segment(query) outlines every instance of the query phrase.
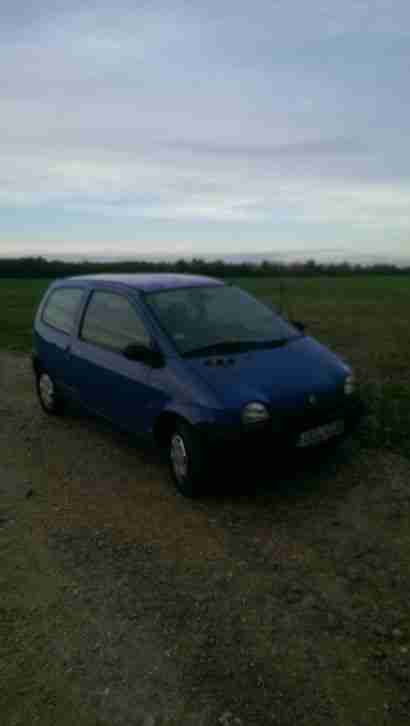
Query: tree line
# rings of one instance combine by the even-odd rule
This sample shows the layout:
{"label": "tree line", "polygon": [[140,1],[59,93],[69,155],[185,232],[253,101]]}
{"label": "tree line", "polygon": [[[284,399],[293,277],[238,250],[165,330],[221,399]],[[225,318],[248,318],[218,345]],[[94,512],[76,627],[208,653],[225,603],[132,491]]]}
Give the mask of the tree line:
{"label": "tree line", "polygon": [[181,259],[176,261],[156,262],[139,260],[118,262],[71,262],[60,260],[49,260],[42,257],[25,257],[23,258],[0,258],[0,278],[53,278],[84,274],[107,273],[144,273],[157,272],[199,274],[220,278],[237,277],[300,277],[323,276],[350,276],[375,274],[376,275],[397,275],[410,274],[410,266],[400,267],[393,264],[380,264],[364,265],[347,263],[319,263],[312,259],[302,262],[285,263],[266,260],[259,263],[245,262],[226,262],[222,260],[208,261],[197,257],[191,260]]}

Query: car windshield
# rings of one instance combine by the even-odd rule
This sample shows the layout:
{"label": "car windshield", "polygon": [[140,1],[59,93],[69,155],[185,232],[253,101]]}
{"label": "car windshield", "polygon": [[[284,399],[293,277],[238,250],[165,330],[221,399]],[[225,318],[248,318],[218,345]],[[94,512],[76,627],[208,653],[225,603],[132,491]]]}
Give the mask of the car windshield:
{"label": "car windshield", "polygon": [[146,294],[146,300],[161,326],[173,340],[178,351],[184,356],[218,353],[231,353],[260,348],[278,347],[301,335],[298,331],[266,305],[237,287],[224,285],[160,291]]}

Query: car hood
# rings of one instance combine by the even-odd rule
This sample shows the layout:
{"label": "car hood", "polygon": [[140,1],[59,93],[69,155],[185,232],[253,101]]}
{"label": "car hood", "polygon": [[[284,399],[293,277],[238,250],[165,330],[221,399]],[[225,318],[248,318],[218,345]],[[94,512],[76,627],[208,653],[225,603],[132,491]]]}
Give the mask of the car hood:
{"label": "car hood", "polygon": [[288,410],[306,405],[310,397],[315,396],[315,402],[327,406],[335,402],[337,398],[343,395],[343,385],[345,377],[350,371],[349,367],[327,348],[308,336],[301,336],[278,348],[255,350],[244,353],[201,357],[185,360],[188,367],[205,381],[225,406],[232,408],[240,407],[248,402],[257,400],[276,408]]}

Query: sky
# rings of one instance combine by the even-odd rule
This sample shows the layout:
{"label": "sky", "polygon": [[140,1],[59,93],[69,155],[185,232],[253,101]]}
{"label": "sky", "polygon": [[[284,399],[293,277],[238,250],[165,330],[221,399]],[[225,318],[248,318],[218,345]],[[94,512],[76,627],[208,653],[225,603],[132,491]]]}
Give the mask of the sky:
{"label": "sky", "polygon": [[309,0],[257,0],[155,1],[77,2],[15,0],[3,6],[0,28],[0,255],[44,254],[127,255],[260,253],[317,256],[323,251],[348,256],[360,254],[410,256],[410,5],[407,0]]}

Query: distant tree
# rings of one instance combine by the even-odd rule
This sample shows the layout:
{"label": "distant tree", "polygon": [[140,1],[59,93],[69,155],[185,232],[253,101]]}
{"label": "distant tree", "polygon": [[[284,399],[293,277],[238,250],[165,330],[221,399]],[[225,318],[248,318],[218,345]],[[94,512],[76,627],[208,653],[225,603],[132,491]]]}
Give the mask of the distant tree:
{"label": "distant tree", "polygon": [[159,262],[155,263],[145,260],[105,263],[87,261],[79,263],[67,262],[59,260],[47,260],[41,257],[26,257],[11,259],[0,259],[0,278],[53,278],[101,272],[125,273],[146,272],[171,272],[203,274],[218,278],[239,277],[312,277],[322,275],[330,276],[389,275],[410,275],[410,267],[400,268],[394,265],[382,264],[368,266],[352,265],[346,261],[338,264],[319,264],[313,259],[303,262],[295,262],[287,264],[262,260],[259,264],[247,262],[228,263],[220,259],[209,261],[198,258],[191,260],[180,259],[175,262]]}

